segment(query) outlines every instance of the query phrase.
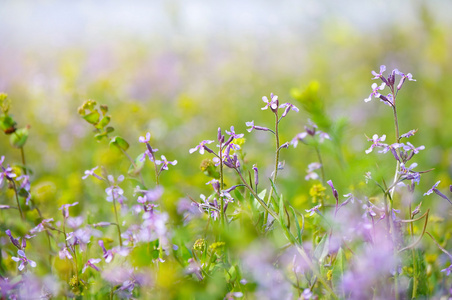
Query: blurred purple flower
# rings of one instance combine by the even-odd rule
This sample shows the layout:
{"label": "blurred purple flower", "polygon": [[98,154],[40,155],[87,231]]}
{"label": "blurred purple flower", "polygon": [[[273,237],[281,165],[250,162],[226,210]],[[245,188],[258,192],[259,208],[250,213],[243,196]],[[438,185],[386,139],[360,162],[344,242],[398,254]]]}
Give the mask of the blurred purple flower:
{"label": "blurred purple flower", "polygon": [[162,164],[161,170],[168,170],[168,165],[175,165],[177,164],[177,160],[172,161],[168,161],[164,155],[161,155],[161,162],[160,160],[156,160],[155,162],[157,165],[161,165]]}
{"label": "blurred purple flower", "polygon": [[[199,150],[200,155],[201,154],[204,154],[204,150],[209,147],[204,146],[207,144],[210,144],[214,142],[213,140],[203,140],[201,143],[193,148],[189,149],[189,153],[191,154]],[[207,152],[213,152],[213,151],[209,149],[210,151]]]}
{"label": "blurred purple flower", "polygon": [[100,271],[100,269],[96,266],[94,265],[100,262],[102,260],[100,259],[94,259],[92,258],[88,260],[85,264],[82,270],[82,273],[84,273],[87,267],[90,267],[96,270],[96,271]]}
{"label": "blurred purple flower", "polygon": [[78,202],[75,202],[71,204],[65,204],[60,207],[59,210],[63,210],[62,211],[63,216],[66,220],[69,216],[69,207],[70,207],[74,206],[78,204]]}
{"label": "blurred purple flower", "polygon": [[248,130],[246,131],[250,132],[254,129],[256,130],[265,131],[269,131],[274,132],[270,129],[265,127],[259,126],[255,126],[254,124],[254,120],[250,122],[246,122],[246,126],[251,127],[246,129]]}
{"label": "blurred purple flower", "polygon": [[149,143],[151,135],[150,132],[147,132],[145,137],[141,136],[139,138],[139,142],[142,143]]}
{"label": "blurred purple flower", "polygon": [[110,186],[104,190],[107,194],[107,198],[105,199],[109,202],[112,202],[114,198],[117,201],[122,204],[124,199],[125,201],[126,199],[123,195],[124,192],[122,188],[120,188],[118,184],[122,182],[125,178],[122,174],[118,177],[117,181],[115,181],[113,176],[112,175],[108,175],[108,180],[110,184]]}
{"label": "blurred purple flower", "polygon": [[284,103],[279,106],[279,108],[283,108],[286,107],[286,108],[281,117],[285,117],[289,112],[291,110],[296,111],[294,112],[299,112],[299,109],[294,105],[290,103]]}
{"label": "blurred purple flower", "polygon": [[1,170],[0,175],[0,189],[3,185],[3,181],[4,179],[11,180],[15,177],[17,176],[14,172],[12,168],[8,165],[6,168],[2,165],[5,159],[5,155],[0,158],[0,166]]}
{"label": "blurred purple flower", "polygon": [[322,204],[318,204],[320,205],[317,205],[310,209],[306,210],[305,210],[308,214],[309,212],[309,216],[312,216],[314,213],[319,212],[319,208],[323,205]]}
{"label": "blurred purple flower", "polygon": [[30,233],[33,234],[44,231],[45,229],[46,224],[54,221],[54,219],[52,218],[48,219],[45,219],[40,222],[37,226],[30,230]]}
{"label": "blurred purple flower", "polygon": [[97,166],[91,169],[92,170],[87,170],[84,172],[85,174],[82,178],[82,179],[86,179],[88,176],[92,176],[100,180],[104,180],[105,179],[100,176],[94,173],[94,171],[99,167]]}
{"label": "blurred purple flower", "polygon": [[431,189],[429,189],[425,194],[424,192],[424,196],[429,195],[434,192],[435,193],[444,199],[448,201],[452,204],[452,201],[445,195],[438,190],[437,188],[438,184],[439,186],[440,180],[433,185]]}
{"label": "blurred purple flower", "polygon": [[27,264],[30,264],[31,267],[36,267],[36,262],[33,261],[27,258],[24,251],[22,250],[18,250],[17,254],[18,252],[19,257],[16,257],[12,256],[11,259],[17,262],[21,261],[20,262],[20,264],[18,268],[19,271],[22,271]]}
{"label": "blurred purple flower", "polygon": [[306,170],[307,174],[305,177],[305,180],[317,180],[319,177],[319,175],[315,172],[314,171],[321,168],[322,165],[318,162],[313,162],[308,165],[308,169]]}
{"label": "blurred purple flower", "polygon": [[417,81],[414,79],[413,78],[411,73],[406,74],[406,75],[398,70],[399,69],[395,69],[395,73],[400,76],[401,76],[401,78],[398,85],[397,86],[397,90],[400,90],[402,86],[406,79],[408,79],[410,81]]}
{"label": "blurred purple flower", "polygon": [[446,268],[441,270],[441,272],[446,272],[446,276],[449,276],[452,272],[452,263],[450,266]]}

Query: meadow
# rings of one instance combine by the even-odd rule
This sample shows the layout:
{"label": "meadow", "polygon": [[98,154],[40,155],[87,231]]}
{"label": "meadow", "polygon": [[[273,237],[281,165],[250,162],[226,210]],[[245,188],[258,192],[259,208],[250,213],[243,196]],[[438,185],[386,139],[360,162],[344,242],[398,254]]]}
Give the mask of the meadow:
{"label": "meadow", "polygon": [[452,83],[452,39],[449,25],[436,19],[431,6],[417,5],[412,23],[381,23],[377,28],[360,30],[339,18],[324,20],[313,34],[302,37],[291,36],[241,35],[194,41],[189,37],[151,37],[148,41],[127,37],[110,40],[110,44],[76,45],[52,48],[41,44],[33,46],[12,42],[0,46],[0,241],[0,299],[450,299],[452,295],[452,134],[452,105],[449,100]]}

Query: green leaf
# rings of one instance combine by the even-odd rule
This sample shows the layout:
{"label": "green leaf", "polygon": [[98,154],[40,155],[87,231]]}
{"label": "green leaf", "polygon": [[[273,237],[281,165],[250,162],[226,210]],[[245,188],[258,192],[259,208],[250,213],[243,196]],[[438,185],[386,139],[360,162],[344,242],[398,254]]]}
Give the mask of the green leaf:
{"label": "green leaf", "polygon": [[28,128],[23,128],[16,130],[10,137],[10,142],[13,147],[18,148],[22,148],[25,144],[27,140],[29,133]]}
{"label": "green leaf", "polygon": [[314,251],[314,257],[320,262],[322,262],[324,258],[328,255],[329,245],[329,241],[328,236],[329,235],[325,234],[319,243]]}
{"label": "green leaf", "polygon": [[304,216],[302,215],[301,214],[303,222],[302,228],[300,228],[299,221],[296,213],[294,208],[291,206],[289,206],[291,210],[294,217],[295,222],[296,226],[297,234],[297,241],[301,246],[302,242],[302,236],[304,228]]}
{"label": "green leaf", "polygon": [[96,128],[101,129],[102,129],[108,125],[110,121],[111,117],[109,116],[105,116],[97,123]]}
{"label": "green leaf", "polygon": [[108,106],[106,105],[100,105],[100,109],[103,115],[105,115],[108,111]]}
{"label": "green leaf", "polygon": [[138,176],[145,164],[145,160],[141,161],[140,159],[143,157],[144,153],[139,154],[141,155],[136,156],[138,157],[134,160],[134,164],[131,164],[129,168],[128,173],[131,176]]}
{"label": "green leaf", "polygon": [[279,220],[282,226],[287,226],[285,225],[284,214],[284,203],[282,195],[281,196],[279,200]]}
{"label": "green leaf", "polygon": [[345,295],[343,290],[341,287],[342,278],[343,278],[345,272],[346,260],[345,254],[342,248],[341,247],[337,253],[337,254],[332,271],[332,280],[337,294],[340,295],[345,298]]}
{"label": "green leaf", "polygon": [[110,146],[113,146],[121,150],[126,151],[129,147],[129,145],[126,140],[119,136],[116,136],[112,138],[110,142]]}
{"label": "green leaf", "polygon": [[99,122],[100,115],[98,111],[96,110],[95,110],[90,113],[86,115],[83,116],[83,120],[84,119],[91,124],[95,125],[96,124]]}

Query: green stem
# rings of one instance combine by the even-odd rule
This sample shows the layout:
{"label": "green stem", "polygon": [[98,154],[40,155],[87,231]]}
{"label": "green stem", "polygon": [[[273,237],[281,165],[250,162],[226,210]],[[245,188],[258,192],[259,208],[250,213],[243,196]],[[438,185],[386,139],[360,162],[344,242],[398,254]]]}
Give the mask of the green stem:
{"label": "green stem", "polygon": [[[223,152],[222,142],[220,141],[219,153],[220,157],[219,156],[220,162],[220,191],[223,191],[224,187],[224,183],[223,164],[223,155],[222,150]],[[222,225],[222,226],[224,229],[225,221],[224,204],[224,197],[222,196],[220,196],[220,221]]]}
{"label": "green stem", "polygon": [[318,158],[319,162],[321,166],[320,169],[321,169],[321,173],[323,185],[325,185],[325,175],[323,162],[321,157],[320,150],[317,144],[316,143],[315,148]]}
{"label": "green stem", "polygon": [[118,235],[121,248],[123,244],[122,241],[121,232],[119,222],[117,211],[116,204],[116,200],[113,194],[113,203],[115,215],[116,220],[116,224],[118,231]]}
{"label": "green stem", "polygon": [[25,216],[24,215],[21,207],[20,204],[18,196],[17,188],[15,183],[13,179],[10,180],[10,181],[13,185],[14,193],[15,191],[15,196],[18,207],[20,214],[22,220],[25,220]]}
{"label": "green stem", "polygon": [[[279,129],[279,123],[278,114],[279,113],[275,112],[275,133],[276,149],[275,160],[275,164],[272,181],[274,185],[276,185],[276,181],[278,170],[279,160],[280,150]],[[270,190],[266,205],[268,208],[270,204],[273,192],[273,184],[270,188]],[[266,211],[264,215],[264,219],[263,226],[265,227],[267,223],[268,219],[268,211]]]}

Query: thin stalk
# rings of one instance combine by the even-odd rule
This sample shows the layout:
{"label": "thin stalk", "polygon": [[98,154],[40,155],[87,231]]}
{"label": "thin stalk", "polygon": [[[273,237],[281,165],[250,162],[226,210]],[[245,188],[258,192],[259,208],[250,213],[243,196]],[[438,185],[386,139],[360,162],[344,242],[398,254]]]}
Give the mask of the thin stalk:
{"label": "thin stalk", "polygon": [[320,169],[321,169],[321,173],[322,181],[323,185],[325,185],[325,175],[323,162],[321,157],[320,150],[317,144],[316,143],[315,148],[318,158],[319,162],[321,166]]}
{"label": "thin stalk", "polygon": [[24,167],[23,170],[24,168],[24,174],[27,175],[26,162],[25,158],[24,151],[23,147],[20,148],[21,152],[21,155],[22,163]]}
{"label": "thin stalk", "polygon": [[[135,168],[136,168],[136,165],[134,161],[126,151],[121,148],[120,148],[122,152],[128,159]],[[141,172],[139,172],[139,175],[142,185],[145,186],[143,177],[142,176]]]}
{"label": "thin stalk", "polygon": [[[394,119],[395,127],[395,135],[396,143],[399,143],[400,141],[400,137],[398,121],[397,112],[395,102],[395,96],[394,99],[394,105],[392,106],[393,108]],[[394,187],[391,190],[391,197],[392,199],[395,189],[395,184],[397,181],[399,173],[400,167],[400,163],[398,159],[397,162],[396,169],[393,182]],[[398,152],[399,152],[400,155],[400,149]]]}
{"label": "thin stalk", "polygon": [[[223,145],[221,141],[220,142],[219,148],[220,170],[220,191],[223,191],[224,187],[224,183],[223,164],[223,152],[222,154],[223,149]],[[224,201],[224,197],[220,195],[220,221],[223,227],[224,227],[225,223]]]}
{"label": "thin stalk", "polygon": [[[279,159],[280,150],[279,129],[279,123],[278,114],[279,113],[275,112],[275,135],[276,147],[275,162],[275,166],[272,180],[274,185],[275,184],[276,186],[276,180],[278,171]],[[271,200],[273,192],[273,184],[270,188],[270,190],[266,205],[268,207],[269,207]],[[264,228],[267,223],[268,219],[268,211],[266,211],[264,215],[264,223],[263,221]]]}
{"label": "thin stalk", "polygon": [[116,221],[116,227],[117,225],[119,240],[121,248],[123,244],[122,241],[121,232],[119,222],[117,211],[116,204],[116,200],[113,194],[112,193],[113,197],[113,203],[115,215]]}
{"label": "thin stalk", "polygon": [[20,214],[22,220],[25,220],[25,216],[24,215],[21,207],[20,204],[18,196],[17,188],[15,183],[14,180],[11,179],[10,181],[13,185],[14,193],[15,191],[15,196],[18,207]]}
{"label": "thin stalk", "polygon": [[277,214],[270,209],[267,205],[257,194],[248,184],[243,177],[241,173],[237,168],[236,170],[245,186],[251,193],[259,203],[263,206],[266,211],[266,213],[270,214],[273,218],[277,220],[278,218]]}
{"label": "thin stalk", "polygon": [[[412,297],[413,299],[416,298],[417,292],[418,279],[417,276],[417,264],[415,254],[415,250],[413,249],[411,249],[412,258],[413,262],[413,282]],[[409,205],[409,209],[408,213],[409,215],[409,219],[412,220],[414,216],[411,214],[412,204],[412,199],[411,197]],[[410,222],[410,227],[411,237],[414,242],[414,227],[413,222]]]}

